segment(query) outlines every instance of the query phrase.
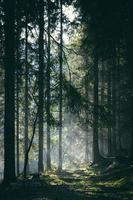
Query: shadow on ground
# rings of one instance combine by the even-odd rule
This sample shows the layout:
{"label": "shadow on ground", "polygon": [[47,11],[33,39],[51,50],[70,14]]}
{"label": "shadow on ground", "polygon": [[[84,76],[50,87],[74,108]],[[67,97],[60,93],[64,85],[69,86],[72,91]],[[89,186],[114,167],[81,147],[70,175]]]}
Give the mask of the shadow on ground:
{"label": "shadow on ground", "polygon": [[[0,191],[0,200],[133,200],[132,191],[128,191],[127,188],[116,187],[109,182],[107,182],[108,178],[108,176],[106,177],[107,179],[103,178],[102,175],[95,174],[94,175],[93,170],[78,170],[74,172],[65,172],[57,173],[59,172],[48,173],[36,179],[33,178],[29,179],[24,182],[22,180],[18,180],[16,183],[12,183],[9,187],[4,188],[1,184]],[[105,182],[102,181],[104,180]]]}

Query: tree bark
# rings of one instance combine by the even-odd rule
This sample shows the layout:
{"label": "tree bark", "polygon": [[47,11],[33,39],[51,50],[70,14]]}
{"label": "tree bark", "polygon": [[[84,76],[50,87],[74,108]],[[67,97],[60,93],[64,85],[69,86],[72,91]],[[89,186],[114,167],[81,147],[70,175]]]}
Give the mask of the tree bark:
{"label": "tree bark", "polygon": [[120,78],[121,74],[120,69],[120,44],[118,43],[117,58],[117,62],[116,77],[116,122],[117,138],[117,148],[118,154],[121,154],[122,147],[121,144],[121,138],[120,123],[120,117],[121,119],[120,112],[120,107],[121,103],[120,94]]}
{"label": "tree bark", "polygon": [[98,84],[99,86],[98,71],[99,71],[98,68],[98,58],[97,51],[95,48],[94,53],[94,104],[93,119],[93,162],[94,164],[99,162],[101,159],[100,153],[99,150],[98,132],[98,100],[99,102],[98,97]]}
{"label": "tree bark", "polygon": [[17,63],[16,70],[16,161],[17,165],[16,163],[17,167],[16,165],[17,173],[17,177],[19,174],[19,129],[20,125],[19,120],[19,89],[20,85],[19,83],[20,77],[19,75],[20,71],[19,72],[20,64],[20,54],[19,50],[20,44],[19,37],[20,39],[20,26],[19,19],[17,19],[17,30],[16,45],[16,65]]}
{"label": "tree bark", "polygon": [[51,62],[50,54],[51,52],[51,46],[50,42],[51,44],[50,37],[50,0],[47,0],[48,6],[48,14],[47,12],[48,16],[48,49],[47,53],[48,51],[47,67],[47,107],[46,105],[47,109],[47,170],[51,170],[51,157],[50,153],[51,155],[50,150],[50,131],[51,121],[50,112],[51,96],[50,80],[50,72],[51,68],[50,70],[51,66],[50,68]]}
{"label": "tree bark", "polygon": [[85,91],[86,105],[86,109],[85,113],[86,119],[86,123],[85,127],[86,125],[85,134],[85,163],[88,164],[89,158],[88,153],[89,155],[89,134],[88,136],[89,132],[89,123],[88,125],[89,121],[89,115],[88,110],[89,110],[88,106],[89,94],[89,82],[88,73],[85,78]]}
{"label": "tree bark", "polygon": [[43,140],[44,136],[43,138],[44,131],[43,133],[43,121],[44,103],[44,41],[43,37],[44,33],[44,4],[43,0],[40,0],[39,13],[39,108],[38,106],[39,114],[39,153],[38,166],[38,170],[39,172],[43,172]]}
{"label": "tree bark", "polygon": [[107,89],[108,87],[107,92],[107,96],[108,110],[108,156],[111,156],[112,152],[112,148],[111,135],[112,131],[111,127],[112,125],[111,120],[112,122],[111,117],[111,70],[109,66],[108,71],[108,76]]}
{"label": "tree bark", "polygon": [[62,68],[63,54],[62,56],[63,50],[63,32],[62,19],[63,21],[62,16],[63,18],[62,11],[62,0],[60,0],[60,67],[59,82],[59,161],[58,170],[60,170],[61,172],[62,168],[62,86],[63,82],[62,78],[63,80],[62,73]]}
{"label": "tree bark", "polygon": [[117,135],[116,130],[116,50],[114,46],[113,53],[113,61],[112,65],[113,63],[112,70],[112,126],[113,124],[112,129],[112,143],[113,147],[112,151],[114,152],[112,152],[115,157],[116,151],[116,133]]}
{"label": "tree bark", "polygon": [[[26,153],[28,149],[28,124],[29,118],[28,120],[29,116],[29,108],[28,93],[28,76],[29,72],[28,67],[28,34],[27,19],[27,13],[26,15],[25,31],[25,126],[24,135],[25,133],[24,137],[25,141],[24,142],[24,164],[26,161]],[[29,161],[26,166],[26,171],[23,172],[27,173],[24,175],[27,176],[27,174],[29,171]]]}
{"label": "tree bark", "polygon": [[[102,61],[101,66],[102,64],[101,68],[102,66],[101,73],[101,97],[100,95],[101,99],[99,100],[101,100],[100,104],[102,105],[100,106],[104,106],[104,101],[105,87],[105,75],[104,77],[105,70],[104,61]],[[103,146],[104,140],[103,129],[101,126],[100,131],[100,135],[99,133],[100,141],[100,146],[101,154],[103,155],[104,154],[104,150]]]}
{"label": "tree bark", "polygon": [[14,42],[15,38],[14,37],[15,33],[14,29],[15,29],[14,19],[15,5],[15,0],[9,1],[11,0],[5,0],[5,22],[4,26],[5,32],[5,103],[4,124],[4,182],[7,183],[14,181],[15,177],[15,62],[14,51],[15,47],[14,46]]}
{"label": "tree bark", "polygon": [[25,160],[23,174],[25,175],[23,177],[25,181],[26,179],[26,174],[27,176],[26,170],[27,172],[27,167],[29,159],[29,155],[33,142],[36,130],[36,126],[38,118],[38,108],[37,111],[33,126],[33,131],[31,139],[29,143],[29,145],[27,149],[27,152],[25,154]]}

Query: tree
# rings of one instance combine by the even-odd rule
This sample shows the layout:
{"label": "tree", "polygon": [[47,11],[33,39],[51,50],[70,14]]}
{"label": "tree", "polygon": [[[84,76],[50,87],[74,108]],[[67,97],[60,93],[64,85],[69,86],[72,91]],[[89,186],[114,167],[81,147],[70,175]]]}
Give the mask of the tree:
{"label": "tree", "polygon": [[4,126],[4,151],[5,149],[4,156],[4,163],[5,161],[4,168],[4,182],[7,183],[14,181],[15,177],[15,61],[14,50],[15,48],[14,43],[15,37],[14,39],[15,31],[15,24],[14,20],[15,10],[15,5],[16,1],[14,0],[11,3],[10,0],[5,0],[5,8],[4,6],[5,14],[5,64],[5,105]]}
{"label": "tree", "polygon": [[19,113],[20,109],[19,102],[20,84],[20,50],[19,52],[20,44],[20,20],[19,13],[20,9],[19,8],[19,4],[17,4],[17,10],[18,8],[16,15],[17,20],[16,18],[17,25],[16,36],[16,103],[15,101],[16,105],[16,161],[17,175],[19,175],[19,170],[20,172],[19,167],[19,139],[20,131],[19,133],[20,126],[19,117]]}
{"label": "tree", "polygon": [[[24,138],[24,164],[26,161],[26,156],[28,149],[28,142],[29,144],[28,140],[29,124],[28,125],[29,119],[29,105],[28,90],[28,79],[29,73],[28,58],[28,14],[26,9],[25,22],[25,126],[24,135],[25,133]],[[25,169],[27,171],[24,171],[24,176],[26,179],[27,174],[29,171],[29,162],[28,162]]]}
{"label": "tree", "polygon": [[48,8],[47,10],[48,14],[47,12],[48,18],[48,40],[47,55],[48,55],[47,62],[47,74],[46,72],[47,78],[46,85],[47,101],[46,105],[47,117],[47,170],[51,170],[51,163],[50,146],[50,135],[51,119],[50,108],[51,100],[50,79],[51,63],[51,46],[50,42],[51,44],[50,33],[50,26],[51,22],[50,17],[50,0],[47,0],[47,8]]}
{"label": "tree", "polygon": [[98,132],[98,121],[99,117],[98,108],[98,86],[99,82],[98,75],[99,70],[98,69],[98,56],[97,49],[95,49],[94,52],[94,101],[93,99],[94,103],[93,119],[93,163],[98,163],[100,161],[101,155],[100,157],[99,147]]}
{"label": "tree", "polygon": [[39,103],[38,107],[39,113],[39,151],[38,166],[38,170],[39,172],[43,172],[43,137],[44,133],[43,126],[44,128],[43,124],[44,106],[43,107],[44,101],[44,41],[43,37],[44,33],[44,2],[41,0],[39,2],[39,84]]}
{"label": "tree", "polygon": [[113,149],[113,153],[115,156],[116,152],[116,133],[117,135],[116,130],[116,50],[114,45],[113,55],[113,59],[112,72],[112,122],[113,126],[112,129],[112,133]]}
{"label": "tree", "polygon": [[111,71],[110,67],[108,67],[107,76],[108,79],[107,84],[107,99],[108,113],[108,117],[109,115],[108,120],[108,125],[107,123],[108,129],[108,156],[111,156],[112,152],[112,148],[111,137],[111,130],[112,132],[111,125],[112,125],[111,120],[112,122],[111,118],[112,120],[111,115],[112,115],[111,110]]}
{"label": "tree", "polygon": [[89,102],[88,104],[89,98],[89,75],[87,74],[85,78],[85,91],[86,105],[85,115],[86,123],[85,128],[86,126],[85,135],[85,160],[86,164],[87,164],[89,160],[88,156],[89,148],[89,123],[88,125],[89,121],[89,112],[88,114],[89,110]]}
{"label": "tree", "polygon": [[62,91],[63,77],[62,72],[63,74],[62,70],[63,71],[62,67],[63,57],[63,24],[62,26],[63,20],[63,15],[62,4],[62,0],[60,0],[60,53],[59,57],[60,65],[59,82],[59,162],[58,169],[59,171],[62,170]]}

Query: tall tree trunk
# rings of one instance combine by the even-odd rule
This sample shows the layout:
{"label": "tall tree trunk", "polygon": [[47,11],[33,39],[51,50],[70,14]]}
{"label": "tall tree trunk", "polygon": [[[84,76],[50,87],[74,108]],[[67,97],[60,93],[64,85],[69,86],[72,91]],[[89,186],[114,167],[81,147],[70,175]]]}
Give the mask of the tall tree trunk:
{"label": "tall tree trunk", "polygon": [[[28,76],[29,72],[28,67],[28,35],[27,20],[27,13],[26,16],[26,20],[25,35],[25,127],[24,134],[25,132],[24,139],[25,139],[24,144],[24,164],[26,161],[26,153],[28,149],[28,124],[29,118],[28,120],[29,116],[29,109],[28,94]],[[26,179],[27,174],[29,171],[29,162],[28,162],[25,170],[27,171],[24,171],[24,176]]]}
{"label": "tall tree trunk", "polygon": [[62,59],[63,45],[62,47],[63,43],[63,28],[62,23],[63,19],[62,16],[63,18],[62,11],[62,0],[60,0],[60,67],[59,82],[59,87],[60,85],[59,92],[59,161],[58,170],[62,170],[62,81],[63,83],[62,78],[63,80],[62,73],[62,65],[63,57]]}
{"label": "tall tree trunk", "polygon": [[88,164],[89,159],[88,154],[89,156],[89,134],[88,136],[89,132],[89,115],[88,111],[89,109],[88,105],[89,95],[89,82],[88,73],[85,78],[85,91],[86,105],[86,109],[85,114],[86,118],[86,122],[85,137],[85,163]]}
{"label": "tall tree trunk", "polygon": [[17,80],[16,85],[16,152],[17,164],[17,168],[16,166],[17,170],[17,175],[19,175],[19,79],[18,70],[17,72],[17,78],[16,82]]}
{"label": "tall tree trunk", "polygon": [[39,172],[43,172],[43,140],[44,136],[43,138],[43,116],[44,108],[43,104],[44,98],[44,41],[43,37],[44,33],[44,4],[43,0],[40,0],[39,13],[39,103],[38,107],[39,113],[39,153],[38,170]]}
{"label": "tall tree trunk", "polygon": [[15,33],[14,28],[15,30],[14,18],[15,4],[15,0],[9,1],[11,0],[6,0],[4,1],[5,5],[5,22],[4,26],[5,30],[5,104],[4,125],[4,183],[8,183],[14,180],[15,178],[15,68],[14,47],[14,37]]}
{"label": "tall tree trunk", "polygon": [[51,120],[50,111],[51,97],[50,82],[50,75],[51,57],[50,59],[51,55],[50,57],[51,50],[51,46],[50,42],[51,44],[50,37],[50,0],[47,0],[48,6],[48,53],[47,68],[47,107],[46,105],[47,109],[47,170],[51,170],[51,160],[50,145],[50,132]]}
{"label": "tall tree trunk", "polygon": [[[133,36],[132,38],[133,32],[133,28],[131,27],[133,27],[132,6],[132,1],[129,1],[129,13],[128,11],[129,17],[129,25],[128,30],[129,30],[127,35],[126,42],[126,61],[128,68],[128,81],[127,86],[128,86],[130,90],[128,98],[128,104],[129,104],[128,106],[130,110],[128,111],[130,115],[129,117],[128,115],[128,122],[130,129],[131,127],[130,131],[131,133],[130,137],[131,141],[130,154],[130,158],[133,163],[133,92],[132,94],[133,88]],[[130,121],[130,125],[129,123]]]}
{"label": "tall tree trunk", "polygon": [[[104,61],[102,61],[101,66],[102,64],[101,68],[102,66],[101,73],[101,96],[100,94],[101,99],[100,97],[101,103],[100,101],[101,106],[104,106],[104,100],[105,86],[105,75],[104,77],[105,70]],[[104,144],[103,146],[104,142],[104,133],[103,135],[104,131],[104,128],[101,127],[100,130],[100,135],[99,133],[100,141],[100,149],[103,156],[104,153]]]}
{"label": "tall tree trunk", "polygon": [[99,162],[101,158],[99,150],[98,132],[98,84],[99,86],[98,71],[99,71],[98,68],[98,58],[97,51],[95,48],[94,53],[94,104],[93,119],[93,162],[94,164]]}
{"label": "tall tree trunk", "polygon": [[113,148],[113,152],[112,152],[115,157],[116,151],[116,50],[114,46],[113,55],[113,59],[112,74],[112,120],[113,124],[112,129],[112,140]]}
{"label": "tall tree trunk", "polygon": [[19,50],[20,44],[19,40],[20,36],[20,26],[18,18],[17,21],[17,30],[16,45],[16,54],[17,64],[16,68],[17,66],[16,71],[16,159],[17,163],[16,161],[17,165],[16,167],[17,171],[17,175],[19,175],[19,83],[20,75],[19,77],[20,70],[19,72],[20,62],[20,54]]}
{"label": "tall tree trunk", "polygon": [[118,44],[117,60],[117,64],[116,75],[116,102],[117,100],[116,105],[116,122],[117,138],[117,148],[118,154],[121,154],[122,147],[121,146],[121,138],[120,123],[120,44]]}
{"label": "tall tree trunk", "polygon": [[26,179],[26,174],[27,176],[26,171],[29,158],[29,155],[33,142],[36,130],[36,126],[38,118],[38,109],[37,107],[37,111],[33,125],[33,131],[31,139],[29,143],[29,145],[27,151],[25,155],[24,170],[23,169],[24,175],[24,182]]}
{"label": "tall tree trunk", "polygon": [[109,66],[108,70],[108,74],[107,77],[108,75],[107,88],[107,97],[108,111],[108,156],[111,156],[112,152],[112,144],[111,139],[112,129],[111,128],[112,124],[111,115],[112,115],[111,110],[111,70]]}

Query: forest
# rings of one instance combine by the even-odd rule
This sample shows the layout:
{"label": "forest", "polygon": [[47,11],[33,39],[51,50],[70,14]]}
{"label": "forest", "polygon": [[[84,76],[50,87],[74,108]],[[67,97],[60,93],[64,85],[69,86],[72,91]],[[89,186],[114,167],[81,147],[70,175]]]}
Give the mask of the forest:
{"label": "forest", "polygon": [[34,0],[0,0],[0,7],[0,119],[0,200],[104,200],[133,200],[133,2],[128,0]]}

